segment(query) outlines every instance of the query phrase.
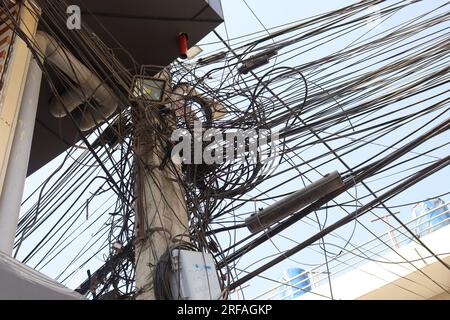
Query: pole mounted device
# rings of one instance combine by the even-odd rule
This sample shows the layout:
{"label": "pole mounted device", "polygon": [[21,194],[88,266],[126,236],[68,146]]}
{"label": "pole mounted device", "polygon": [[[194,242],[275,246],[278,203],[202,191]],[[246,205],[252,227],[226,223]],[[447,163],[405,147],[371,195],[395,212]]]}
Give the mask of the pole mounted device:
{"label": "pole mounted device", "polygon": [[304,207],[333,192],[343,187],[344,185],[340,175],[336,170],[334,172],[327,174],[322,178],[288,196],[264,209],[252,215],[245,220],[245,224],[251,233],[256,233],[269,227],[275,223],[296,212]]}
{"label": "pole mounted device", "polygon": [[180,33],[178,36],[179,58],[180,57],[181,59],[185,59],[189,56],[187,54],[188,48],[188,35],[185,33]]}

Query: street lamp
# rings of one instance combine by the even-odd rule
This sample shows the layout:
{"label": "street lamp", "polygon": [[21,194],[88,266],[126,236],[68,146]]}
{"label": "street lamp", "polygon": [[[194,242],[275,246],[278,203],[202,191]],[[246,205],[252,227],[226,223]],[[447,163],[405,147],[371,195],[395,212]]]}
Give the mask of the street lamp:
{"label": "street lamp", "polygon": [[133,83],[132,88],[129,95],[130,100],[135,101],[141,100],[155,102],[161,102],[163,98],[164,90],[166,81],[158,78],[142,76],[143,75],[136,75],[133,79]]}

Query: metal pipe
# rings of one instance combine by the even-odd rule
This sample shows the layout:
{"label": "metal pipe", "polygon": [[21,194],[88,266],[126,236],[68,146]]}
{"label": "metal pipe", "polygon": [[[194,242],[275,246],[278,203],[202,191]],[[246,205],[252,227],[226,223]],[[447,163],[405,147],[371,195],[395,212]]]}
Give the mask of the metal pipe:
{"label": "metal pipe", "polygon": [[252,215],[245,220],[247,227],[252,233],[256,233],[269,227],[275,223],[294,213],[300,209],[337,190],[345,186],[339,173],[335,170],[334,172],[327,174],[322,178],[288,196],[264,209],[259,212]]}

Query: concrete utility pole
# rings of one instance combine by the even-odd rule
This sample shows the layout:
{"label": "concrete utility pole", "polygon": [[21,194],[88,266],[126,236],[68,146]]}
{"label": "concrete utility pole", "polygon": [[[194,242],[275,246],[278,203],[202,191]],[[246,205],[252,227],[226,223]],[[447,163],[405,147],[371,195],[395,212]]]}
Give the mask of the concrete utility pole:
{"label": "concrete utility pole", "polygon": [[135,127],[136,133],[135,137],[136,165],[136,189],[137,199],[136,222],[137,230],[135,246],[136,280],[136,299],[143,300],[155,300],[155,293],[153,287],[153,274],[157,263],[162,255],[174,244],[179,241],[189,241],[188,226],[188,219],[184,193],[178,180],[177,173],[181,169],[170,161],[166,161],[169,150],[160,137],[167,137],[167,143],[174,128],[175,119],[173,114],[161,116],[158,106],[145,106],[139,105],[140,112],[138,117],[135,121]]}

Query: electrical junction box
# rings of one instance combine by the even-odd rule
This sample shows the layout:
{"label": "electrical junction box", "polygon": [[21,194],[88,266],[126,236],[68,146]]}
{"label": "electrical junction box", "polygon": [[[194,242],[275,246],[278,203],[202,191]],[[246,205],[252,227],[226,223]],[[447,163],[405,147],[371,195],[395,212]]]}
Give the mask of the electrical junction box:
{"label": "electrical junction box", "polygon": [[218,300],[221,296],[221,289],[216,270],[215,264],[212,255],[202,252],[174,249],[172,252],[172,268],[173,272],[171,278],[171,283],[173,298],[181,300]]}

